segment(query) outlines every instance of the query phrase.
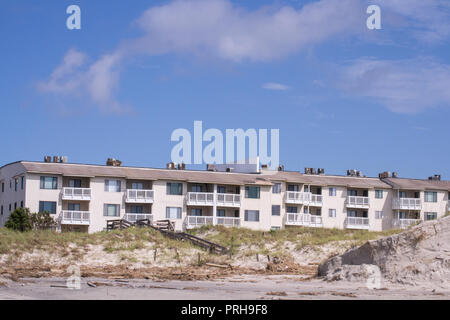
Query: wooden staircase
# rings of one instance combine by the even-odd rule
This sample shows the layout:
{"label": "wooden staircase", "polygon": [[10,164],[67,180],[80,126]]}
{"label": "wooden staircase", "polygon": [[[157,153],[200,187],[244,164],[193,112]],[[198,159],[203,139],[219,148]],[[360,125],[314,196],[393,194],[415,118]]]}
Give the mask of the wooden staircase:
{"label": "wooden staircase", "polygon": [[133,226],[140,227],[147,227],[151,228],[160,232],[165,236],[175,240],[184,241],[188,241],[195,245],[204,249],[211,253],[222,254],[226,254],[229,252],[227,248],[218,244],[184,232],[175,232],[174,227],[174,223],[169,220],[160,220],[153,223],[148,219],[138,220],[134,223],[122,219],[116,220],[107,220],[107,231],[109,231],[117,229],[121,230],[126,229]]}

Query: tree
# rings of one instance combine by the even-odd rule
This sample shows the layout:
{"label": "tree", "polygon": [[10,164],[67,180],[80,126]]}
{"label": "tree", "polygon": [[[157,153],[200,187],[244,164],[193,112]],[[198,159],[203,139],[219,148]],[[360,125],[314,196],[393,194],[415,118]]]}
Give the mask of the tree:
{"label": "tree", "polygon": [[12,230],[24,232],[32,229],[31,217],[30,212],[28,208],[17,208],[12,212],[7,221],[5,224],[5,227]]}
{"label": "tree", "polygon": [[45,211],[46,212],[39,213],[35,213],[31,214],[30,219],[32,227],[34,230],[41,229],[48,229],[54,226],[55,226],[55,222],[53,218],[51,217],[49,212]]}

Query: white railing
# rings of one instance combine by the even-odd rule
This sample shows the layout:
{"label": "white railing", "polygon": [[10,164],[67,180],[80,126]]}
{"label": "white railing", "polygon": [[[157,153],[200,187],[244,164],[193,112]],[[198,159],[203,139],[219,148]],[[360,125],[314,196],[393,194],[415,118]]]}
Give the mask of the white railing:
{"label": "white railing", "polygon": [[287,213],[285,225],[298,225],[305,226],[318,227],[322,227],[323,225],[322,217],[320,216],[308,214],[291,213]]}
{"label": "white railing", "polygon": [[213,224],[214,221],[213,216],[187,216],[186,219],[186,228],[193,228],[205,225],[212,224]]}
{"label": "white railing", "polygon": [[154,199],[154,191],[152,190],[145,190],[127,189],[126,200],[126,202],[137,203],[152,203]]}
{"label": "white railing", "polygon": [[307,192],[301,192],[291,191],[287,191],[286,193],[286,197],[285,202],[288,203],[305,203],[310,201],[311,197],[311,193]]}
{"label": "white railing", "polygon": [[124,216],[124,220],[128,221],[129,222],[133,222],[133,223],[139,220],[142,220],[147,219],[151,221],[153,221],[153,215],[148,213],[126,213]]}
{"label": "white railing", "polygon": [[411,226],[417,224],[421,222],[423,220],[417,219],[394,219],[393,222],[393,227],[401,229],[406,229]]}
{"label": "white railing", "polygon": [[369,229],[369,218],[361,217],[347,217],[346,220],[346,228],[353,229]]}
{"label": "white railing", "polygon": [[346,206],[348,207],[361,208],[368,208],[369,206],[369,199],[368,197],[358,196],[347,196]]}
{"label": "white railing", "polygon": [[190,205],[213,205],[214,203],[214,193],[193,192],[189,192],[187,195],[187,204]]}
{"label": "white railing", "polygon": [[62,199],[65,200],[91,200],[91,189],[89,188],[78,188],[64,187],[62,191]]}
{"label": "white railing", "polygon": [[61,215],[60,216],[60,220],[61,224],[86,225],[90,225],[90,212],[80,211],[62,211]]}
{"label": "white railing", "polygon": [[240,195],[238,194],[229,194],[220,193],[216,194],[216,204],[220,206],[227,206],[236,207],[240,207]]}
{"label": "white railing", "polygon": [[421,203],[421,199],[415,198],[397,198],[393,199],[393,209],[397,209],[414,210],[421,210],[422,207]]}
{"label": "white railing", "polygon": [[321,195],[311,194],[311,198],[309,204],[312,205],[322,205],[323,200],[323,196]]}
{"label": "white railing", "polygon": [[216,217],[217,225],[223,225],[229,227],[236,227],[240,226],[240,218],[238,217]]}

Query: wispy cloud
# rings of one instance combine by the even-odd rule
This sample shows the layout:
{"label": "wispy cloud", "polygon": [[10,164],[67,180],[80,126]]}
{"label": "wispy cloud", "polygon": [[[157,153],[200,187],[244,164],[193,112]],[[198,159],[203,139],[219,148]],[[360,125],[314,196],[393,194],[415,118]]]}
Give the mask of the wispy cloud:
{"label": "wispy cloud", "polygon": [[[343,36],[348,37],[365,33],[365,9],[370,0],[319,0],[308,3],[297,9],[291,6],[268,6],[250,10],[226,0],[176,0],[166,4],[147,9],[135,22],[142,32],[142,36],[122,43],[117,49],[88,64],[86,54],[75,50],[68,51],[62,62],[51,74],[47,80],[40,83],[38,87],[41,92],[57,95],[61,99],[68,96],[78,95],[86,97],[103,111],[122,112],[127,108],[115,98],[115,93],[119,90],[120,74],[124,61],[136,55],[153,56],[174,53],[184,55],[194,55],[240,63],[249,62],[267,62],[295,54],[305,49]],[[447,0],[378,0],[383,9],[384,23],[402,30],[417,26],[412,32],[413,36],[422,41],[435,41],[447,39],[450,35],[450,5]],[[369,85],[359,84],[367,96],[373,96],[388,103],[392,110],[422,110],[413,99],[425,102],[426,98],[420,98],[418,92],[411,93],[401,89],[424,85],[429,91],[433,91],[432,85],[420,81],[411,68],[392,66],[390,77],[399,76],[403,82],[397,83],[391,78],[383,79],[383,75],[377,75],[380,82],[376,79]],[[366,77],[382,69],[390,70],[389,62],[366,61],[362,61],[347,70],[350,84],[352,77]],[[382,80],[387,80],[399,90],[394,93],[383,85]],[[265,89],[284,90],[283,86],[276,85]],[[421,68],[418,72],[429,77],[429,72]],[[415,106],[405,107],[405,102],[410,102]],[[441,77],[446,78],[445,71],[440,70]],[[361,74],[353,73],[358,67]],[[398,73],[406,77],[402,79]],[[402,99],[400,92],[404,94]]]}
{"label": "wispy cloud", "polygon": [[270,82],[271,83],[266,83],[262,85],[262,88],[270,90],[279,90],[284,91],[290,89],[290,87],[286,85],[278,83]]}
{"label": "wispy cloud", "polygon": [[355,96],[361,96],[370,98],[384,105],[392,111],[400,113],[416,113],[431,108],[450,105],[450,92],[448,89],[450,86],[450,65],[440,63],[431,58],[422,58],[398,61],[370,59],[366,58],[357,60],[350,64],[341,68],[338,81],[339,87],[349,94]]}

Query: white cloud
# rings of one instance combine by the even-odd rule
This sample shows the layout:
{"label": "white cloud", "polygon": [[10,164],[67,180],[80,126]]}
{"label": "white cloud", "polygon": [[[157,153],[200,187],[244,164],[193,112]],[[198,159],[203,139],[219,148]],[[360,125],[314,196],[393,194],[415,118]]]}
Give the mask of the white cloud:
{"label": "white cloud", "polygon": [[420,58],[416,59],[404,60],[397,61],[389,60],[361,59],[349,65],[342,68],[339,80],[339,86],[351,95],[367,97],[383,104],[392,111],[402,113],[416,113],[431,108],[446,106],[450,106],[450,92],[448,89],[450,86],[450,65],[440,63],[430,58]]}
{"label": "white cloud", "polygon": [[270,82],[271,83],[266,83],[261,86],[265,89],[272,90],[282,90],[282,91],[290,89],[290,87],[289,86],[278,83]]}

